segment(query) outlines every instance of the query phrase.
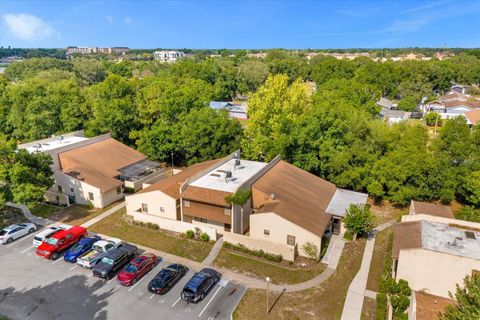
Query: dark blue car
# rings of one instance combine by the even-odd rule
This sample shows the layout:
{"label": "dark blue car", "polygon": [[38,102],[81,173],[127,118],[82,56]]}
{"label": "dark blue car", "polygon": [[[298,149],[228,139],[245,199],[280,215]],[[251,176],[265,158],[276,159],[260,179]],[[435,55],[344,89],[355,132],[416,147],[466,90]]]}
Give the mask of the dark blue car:
{"label": "dark blue car", "polygon": [[88,238],[84,238],[80,240],[71,248],[64,254],[64,260],[68,262],[75,263],[80,256],[92,249],[93,244],[98,241],[102,239],[101,238],[97,236],[93,236],[95,237]]}

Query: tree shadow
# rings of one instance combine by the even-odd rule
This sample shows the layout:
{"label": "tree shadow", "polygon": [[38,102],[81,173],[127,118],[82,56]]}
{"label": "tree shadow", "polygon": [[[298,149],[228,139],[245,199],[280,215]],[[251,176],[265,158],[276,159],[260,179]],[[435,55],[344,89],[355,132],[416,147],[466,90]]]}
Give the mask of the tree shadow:
{"label": "tree shadow", "polygon": [[13,319],[93,319],[102,320],[107,318],[107,310],[103,310],[108,305],[107,298],[113,294],[113,288],[103,293],[94,293],[104,285],[99,280],[91,285],[87,283],[87,277],[82,275],[76,275],[61,281],[56,281],[45,286],[38,286],[30,289],[18,290],[14,287],[10,287],[0,290],[0,314],[1,314]]}

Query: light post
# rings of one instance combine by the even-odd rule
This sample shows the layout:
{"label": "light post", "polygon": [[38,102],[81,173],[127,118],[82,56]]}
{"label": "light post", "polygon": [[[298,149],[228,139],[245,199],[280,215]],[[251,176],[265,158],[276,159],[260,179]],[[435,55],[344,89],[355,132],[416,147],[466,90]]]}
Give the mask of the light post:
{"label": "light post", "polygon": [[174,153],[172,151],[171,153],[171,166],[173,169],[173,157]]}
{"label": "light post", "polygon": [[266,296],[267,300],[266,304],[267,308],[266,311],[268,315],[269,311],[269,284],[271,279],[268,277],[266,277],[266,281],[267,287]]}

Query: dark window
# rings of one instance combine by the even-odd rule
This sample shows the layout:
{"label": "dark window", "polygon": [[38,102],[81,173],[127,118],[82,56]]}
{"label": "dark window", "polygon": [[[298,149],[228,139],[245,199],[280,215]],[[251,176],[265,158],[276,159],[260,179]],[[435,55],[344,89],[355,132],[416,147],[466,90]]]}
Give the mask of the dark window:
{"label": "dark window", "polygon": [[295,236],[287,235],[287,244],[290,245],[294,246],[295,244]]}
{"label": "dark window", "polygon": [[89,192],[88,194],[89,200],[93,201],[94,200],[94,196],[92,192]]}
{"label": "dark window", "polygon": [[62,186],[58,185],[57,188],[58,192],[62,192],[63,191]]}
{"label": "dark window", "polygon": [[120,186],[116,188],[116,193],[117,195],[121,193],[122,193],[122,189]]}
{"label": "dark window", "polygon": [[183,200],[183,203],[184,207],[190,207],[190,201],[188,200]]}
{"label": "dark window", "polygon": [[142,203],[142,212],[144,212],[148,213],[148,204],[144,203]]}
{"label": "dark window", "polygon": [[270,230],[264,229],[264,235],[270,235]]}
{"label": "dark window", "polygon": [[196,217],[194,217],[194,220],[199,222],[208,223],[208,220],[204,218]]}

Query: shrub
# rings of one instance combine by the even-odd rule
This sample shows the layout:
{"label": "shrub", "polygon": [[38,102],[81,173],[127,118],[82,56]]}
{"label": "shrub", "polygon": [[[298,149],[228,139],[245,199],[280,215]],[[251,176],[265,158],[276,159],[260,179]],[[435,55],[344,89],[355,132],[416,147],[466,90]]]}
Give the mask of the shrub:
{"label": "shrub", "polygon": [[233,244],[228,242],[224,242],[223,246],[228,249],[231,249],[237,251],[254,256],[263,258],[267,260],[275,262],[279,262],[283,261],[283,256],[279,254],[277,254],[267,253],[260,249],[261,250],[253,250],[248,248],[242,244]]}
{"label": "shrub", "polygon": [[373,216],[370,210],[369,206],[351,205],[347,210],[346,215],[344,220],[346,228],[353,233],[360,234],[366,234],[372,230],[373,226]]}
{"label": "shrub", "polygon": [[195,232],[192,230],[187,230],[185,233],[186,237],[191,239],[195,237]]}
{"label": "shrub", "polygon": [[201,240],[206,242],[210,240],[210,236],[205,232],[203,232],[202,234],[201,232],[200,239]]}
{"label": "shrub", "polygon": [[159,230],[159,226],[157,224],[153,223],[147,222],[147,227],[151,229],[158,230]]}
{"label": "shrub", "polygon": [[388,300],[386,294],[382,293],[377,293],[376,298],[376,320],[385,320],[387,315],[387,304]]}
{"label": "shrub", "polygon": [[318,255],[318,247],[314,244],[311,242],[306,242],[302,247],[303,251],[307,254],[308,257],[312,259],[317,260],[319,256]]}
{"label": "shrub", "polygon": [[426,115],[425,116],[425,121],[428,126],[433,126],[436,124],[438,125],[436,126],[441,126],[442,122],[441,117],[438,113],[434,112],[431,112]]}

